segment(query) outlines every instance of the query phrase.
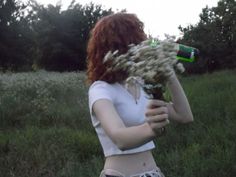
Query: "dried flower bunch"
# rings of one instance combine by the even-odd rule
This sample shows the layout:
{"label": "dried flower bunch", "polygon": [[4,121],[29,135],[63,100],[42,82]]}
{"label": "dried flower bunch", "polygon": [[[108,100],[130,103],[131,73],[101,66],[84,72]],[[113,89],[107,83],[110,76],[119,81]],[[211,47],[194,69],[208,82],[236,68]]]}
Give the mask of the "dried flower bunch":
{"label": "dried flower bunch", "polygon": [[184,72],[184,68],[182,64],[177,62],[176,56],[177,52],[176,44],[174,41],[174,37],[167,36],[165,40],[161,40],[149,39],[144,41],[137,45],[131,44],[126,54],[118,55],[119,51],[117,50],[113,52],[109,51],[104,58],[104,63],[107,67],[107,72],[124,70],[124,71],[128,72],[129,77],[126,79],[126,83],[133,83],[135,82],[139,84],[143,87],[147,94],[154,98],[159,99],[163,99],[162,94],[164,90],[166,83],[171,75],[176,71],[181,73]]}

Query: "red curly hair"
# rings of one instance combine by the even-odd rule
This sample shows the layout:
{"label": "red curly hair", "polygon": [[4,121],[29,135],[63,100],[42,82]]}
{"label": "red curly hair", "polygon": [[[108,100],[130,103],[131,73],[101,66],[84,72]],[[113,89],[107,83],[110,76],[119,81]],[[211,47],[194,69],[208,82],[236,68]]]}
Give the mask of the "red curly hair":
{"label": "red curly hair", "polygon": [[105,81],[109,83],[113,83],[122,81],[126,79],[128,75],[126,71],[119,71],[106,74],[106,67],[103,62],[104,57],[108,51],[113,51],[118,50],[119,54],[123,54],[127,52],[129,44],[133,44],[137,45],[138,44],[147,38],[146,34],[145,34],[143,29],[144,27],[143,23],[139,20],[135,14],[123,13],[116,13],[102,18],[97,22],[95,26],[90,33],[90,37],[87,48],[87,80],[90,84],[95,81],[100,80]]}

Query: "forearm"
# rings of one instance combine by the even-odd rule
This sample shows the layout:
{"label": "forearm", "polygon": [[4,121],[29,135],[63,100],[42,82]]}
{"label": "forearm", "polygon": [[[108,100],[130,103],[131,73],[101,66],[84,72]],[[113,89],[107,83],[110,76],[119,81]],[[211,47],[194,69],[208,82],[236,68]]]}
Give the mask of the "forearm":
{"label": "forearm", "polygon": [[169,79],[167,85],[170,91],[173,104],[174,111],[175,113],[173,119],[174,119],[181,122],[189,122],[193,121],[193,117],[189,103],[184,91],[175,74]]}
{"label": "forearm", "polygon": [[155,136],[154,132],[152,130],[148,124],[149,123],[145,123],[143,124],[138,126],[128,127],[124,127],[120,128],[113,132],[114,134],[113,139],[115,140],[115,144],[122,150],[125,150],[137,147],[142,145],[152,140]]}

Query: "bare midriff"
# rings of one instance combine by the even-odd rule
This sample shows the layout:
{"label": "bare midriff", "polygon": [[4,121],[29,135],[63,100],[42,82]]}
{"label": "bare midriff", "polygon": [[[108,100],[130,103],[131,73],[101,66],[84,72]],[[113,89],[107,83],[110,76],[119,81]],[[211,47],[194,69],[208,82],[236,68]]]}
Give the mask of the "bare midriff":
{"label": "bare midriff", "polygon": [[139,152],[139,153],[120,155],[117,155],[106,157],[104,168],[104,170],[109,169],[115,170],[119,172],[128,176],[134,174],[140,173],[152,170],[157,168],[156,164],[151,151],[149,150],[150,151]]}

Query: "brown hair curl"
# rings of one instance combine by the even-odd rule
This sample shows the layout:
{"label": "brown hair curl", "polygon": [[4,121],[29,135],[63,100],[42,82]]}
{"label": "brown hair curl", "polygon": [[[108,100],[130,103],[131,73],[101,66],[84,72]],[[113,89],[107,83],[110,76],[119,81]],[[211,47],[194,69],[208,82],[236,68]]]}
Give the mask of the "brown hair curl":
{"label": "brown hair curl", "polygon": [[87,48],[87,60],[88,64],[87,74],[88,78],[87,79],[88,83],[93,83],[94,81],[101,80],[111,83],[122,81],[127,78],[127,71],[120,71],[114,72],[107,74],[106,71],[106,67],[103,62],[104,57],[108,51],[113,51],[118,50],[119,54],[123,54],[127,52],[129,44],[134,44],[136,45],[146,39],[146,35],[143,30],[144,25],[137,17],[135,14],[123,13],[116,13],[102,18],[96,23],[95,27],[91,30],[90,37]]}

